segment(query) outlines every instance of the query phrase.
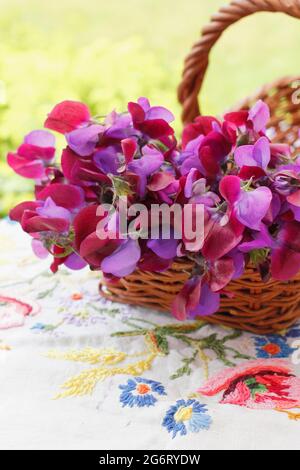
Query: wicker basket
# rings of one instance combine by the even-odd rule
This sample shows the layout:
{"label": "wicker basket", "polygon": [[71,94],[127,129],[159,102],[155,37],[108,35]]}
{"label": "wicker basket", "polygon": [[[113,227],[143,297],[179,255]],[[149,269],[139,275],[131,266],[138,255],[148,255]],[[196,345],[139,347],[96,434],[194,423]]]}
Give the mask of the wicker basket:
{"label": "wicker basket", "polygon": [[[243,277],[230,283],[227,289],[235,294],[233,298],[222,298],[219,312],[205,319],[211,323],[219,323],[227,326],[262,334],[283,330],[293,324],[300,316],[300,275],[286,284],[273,280],[266,283],[262,282],[259,275],[252,267],[248,267]],[[212,19],[209,25],[204,28],[201,39],[193,47],[185,62],[182,81],[178,90],[178,98],[183,107],[182,119],[184,123],[190,122],[200,114],[198,98],[209,62],[209,52],[227,27],[244,17],[257,12],[281,12],[300,19],[300,0],[236,0],[226,7],[222,8]],[[100,294],[109,299],[124,303],[150,307],[164,311],[168,311],[174,297],[188,278],[193,266],[193,262],[178,259],[168,271],[160,273],[137,271],[131,275],[119,280],[117,284],[112,284],[102,281],[100,285]],[[292,98],[295,91],[294,85],[300,80],[299,77],[287,77],[265,86],[257,93],[236,106],[233,110],[246,109],[259,99],[263,99],[269,106],[271,111],[271,120],[270,125],[274,142],[288,143],[294,145],[294,151],[297,151],[295,143],[298,139],[300,124],[300,107]]]}

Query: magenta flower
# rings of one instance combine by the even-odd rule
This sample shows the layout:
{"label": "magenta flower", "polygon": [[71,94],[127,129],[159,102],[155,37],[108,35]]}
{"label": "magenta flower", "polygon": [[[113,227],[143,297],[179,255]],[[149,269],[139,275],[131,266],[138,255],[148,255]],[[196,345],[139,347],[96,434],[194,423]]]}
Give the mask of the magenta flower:
{"label": "magenta flower", "polygon": [[144,197],[146,192],[147,178],[155,172],[159,170],[164,161],[164,157],[162,153],[158,150],[154,148],[146,145],[143,149],[143,155],[141,158],[131,161],[128,165],[128,171],[135,174],[139,177],[139,187],[138,192],[140,197]]}
{"label": "magenta flower", "polygon": [[241,128],[245,128],[249,130],[253,130],[257,133],[264,132],[267,124],[270,118],[270,111],[268,105],[261,100],[259,100],[249,111],[243,110],[236,112],[229,113],[224,116],[225,121],[233,124],[237,127]]}
{"label": "magenta flower", "polygon": [[[178,146],[171,123],[174,118],[171,112],[161,106],[151,106],[147,98],[140,98],[135,102],[130,102],[126,113],[110,112],[101,123],[92,118],[87,105],[74,101],[65,101],[54,106],[44,126],[64,134],[67,144],[61,155],[61,162],[54,162],[55,138],[47,131],[35,131],[27,135],[17,151],[8,155],[8,163],[19,175],[35,179],[35,200],[21,203],[10,212],[11,218],[19,223],[33,238],[32,247],[37,256],[44,257],[49,253],[54,257],[50,268],[55,273],[62,264],[72,269],[80,269],[88,264],[92,270],[102,270],[106,278],[113,283],[139,269],[152,272],[164,271],[169,268],[177,257],[187,257],[196,261],[190,278],[174,300],[173,313],[179,319],[212,314],[220,307],[220,295],[226,294],[226,286],[234,279],[241,278],[248,260],[257,257],[258,269],[263,279],[289,280],[300,271],[300,159],[293,160],[288,146],[284,144],[271,144],[265,132],[270,114],[267,105],[260,101],[250,109],[227,114],[223,121],[210,117],[198,117],[183,130],[182,145]],[[128,207],[143,203],[148,210],[155,204],[179,205],[180,215],[174,216],[168,227],[161,218],[154,228],[152,217],[147,217],[149,227],[141,227],[143,218],[128,215],[132,239],[119,234],[122,195],[128,196]],[[203,236],[188,240],[186,212],[191,218],[200,213],[204,215]],[[98,208],[103,208],[105,204],[111,204],[115,216],[107,220],[108,211],[99,216]],[[134,230],[142,238],[133,239]],[[158,237],[152,233],[157,228]]]}
{"label": "magenta flower", "polygon": [[181,174],[184,175],[188,174],[192,168],[198,169],[202,175],[213,179],[221,170],[221,165],[229,154],[232,148],[232,143],[218,130],[213,130],[205,136],[201,135],[186,144],[185,148],[180,158],[181,166]]}
{"label": "magenta flower", "polygon": [[44,127],[64,134],[68,133],[89,122],[91,117],[88,107],[84,104],[80,102],[74,101],[70,101],[66,100],[56,105],[53,109],[49,114],[44,124]]}
{"label": "magenta flower", "polygon": [[234,158],[236,163],[238,167],[242,168],[243,166],[254,167],[258,167],[266,171],[268,165],[270,161],[271,156],[270,143],[266,137],[262,137],[253,145],[244,145],[237,148],[234,153]]}
{"label": "magenta flower", "polygon": [[225,176],[220,183],[220,192],[229,205],[229,209],[231,213],[239,222],[245,226],[255,230],[259,230],[260,225],[270,206],[272,199],[272,193],[269,188],[261,186],[253,190],[249,191],[242,189],[240,177],[235,176]]}
{"label": "magenta flower", "polygon": [[64,207],[70,210],[77,210],[83,206],[84,202],[84,192],[82,188],[78,186],[69,184],[59,183],[53,183],[36,192],[37,194],[37,200],[45,200],[50,197],[58,206]]}
{"label": "magenta flower", "polygon": [[172,314],[179,320],[185,320],[188,316],[190,311],[197,307],[199,304],[201,292],[201,286],[202,280],[200,276],[194,276],[186,282],[181,290],[174,299],[172,305]]}
{"label": "magenta flower", "polygon": [[9,153],[7,157],[7,161],[10,167],[18,174],[23,177],[38,180],[42,179],[46,177],[46,168],[54,157],[55,151],[55,138],[50,132],[42,130],[36,130],[28,134],[24,139],[23,144],[18,148],[16,153]]}
{"label": "magenta flower", "polygon": [[39,232],[50,232],[63,233],[68,232],[70,225],[71,215],[69,211],[63,207],[55,205],[51,198],[47,198],[44,202],[36,202],[34,205],[31,201],[21,203],[10,211],[10,217],[11,219],[19,222],[25,232],[32,234]]}
{"label": "magenta flower", "polygon": [[198,316],[207,316],[211,315],[219,310],[220,304],[220,293],[216,292],[213,292],[207,283],[203,283],[201,289],[201,293],[199,302],[197,306],[189,311],[189,318],[194,318]]}
{"label": "magenta flower", "polygon": [[174,120],[173,114],[165,108],[159,106],[151,107],[149,101],[145,98],[139,98],[137,103],[131,102],[128,105],[128,110],[132,118],[134,128],[153,139],[157,139],[166,136],[174,135],[174,129],[168,124]]}
{"label": "magenta flower", "polygon": [[266,248],[270,250],[271,273],[274,279],[282,281],[286,281],[293,278],[300,270],[300,223],[295,221],[290,222],[285,222],[279,230],[275,238],[270,235],[268,229],[262,224],[259,231],[253,235],[253,240],[243,243],[239,246],[239,250],[246,253],[259,249]]}
{"label": "magenta flower", "polygon": [[107,232],[107,236],[105,239],[99,238],[97,231],[98,223],[102,221],[105,215],[101,216],[97,215],[97,211],[99,207],[97,204],[92,204],[81,209],[74,219],[73,226],[75,239],[74,240],[74,247],[76,251],[80,256],[83,259],[94,269],[99,269],[104,258],[110,255],[118,248],[121,243],[120,239],[110,237],[109,229]]}
{"label": "magenta flower", "polygon": [[182,146],[184,150],[188,143],[194,140],[200,136],[205,136],[212,132],[216,123],[221,128],[221,123],[215,118],[211,116],[198,116],[194,121],[194,122],[186,125],[183,131],[182,138]]}
{"label": "magenta flower", "polygon": [[268,105],[261,100],[260,100],[256,102],[256,104],[250,109],[249,114],[249,120],[253,123],[253,127],[254,131],[258,133],[265,130],[267,124],[270,119],[270,111]]}
{"label": "magenta flower", "polygon": [[172,205],[177,196],[180,189],[180,184],[178,180],[174,174],[170,171],[161,171],[156,173],[152,176],[150,181],[147,186],[147,189],[155,194],[160,202],[163,202],[167,204]]}

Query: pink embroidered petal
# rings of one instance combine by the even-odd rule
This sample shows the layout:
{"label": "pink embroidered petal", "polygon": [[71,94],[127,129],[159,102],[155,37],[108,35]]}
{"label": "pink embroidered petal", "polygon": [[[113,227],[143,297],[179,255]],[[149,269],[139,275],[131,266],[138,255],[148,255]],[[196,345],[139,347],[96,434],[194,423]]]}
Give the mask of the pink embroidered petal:
{"label": "pink embroidered petal", "polygon": [[267,370],[280,374],[292,374],[292,369],[290,364],[288,361],[279,359],[260,359],[258,360],[248,361],[232,368],[226,368],[221,372],[210,379],[196,391],[199,393],[208,396],[213,396],[226,389],[235,381],[241,377],[254,375]]}

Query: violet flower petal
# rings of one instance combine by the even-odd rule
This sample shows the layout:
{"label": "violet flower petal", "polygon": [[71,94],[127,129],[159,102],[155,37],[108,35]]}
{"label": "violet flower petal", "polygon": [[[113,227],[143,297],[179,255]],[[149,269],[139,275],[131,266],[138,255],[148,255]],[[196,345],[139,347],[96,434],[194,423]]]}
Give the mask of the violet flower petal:
{"label": "violet flower petal", "polygon": [[203,283],[201,291],[200,302],[196,308],[188,312],[188,317],[193,318],[197,316],[207,316],[217,312],[220,306],[220,293],[213,293],[209,287],[207,283]]}
{"label": "violet flower petal", "polygon": [[104,131],[104,127],[100,125],[90,125],[90,126],[78,128],[71,132],[66,135],[66,139],[70,148],[76,153],[81,156],[88,156],[92,154],[99,140],[99,135]]}
{"label": "violet flower petal", "polygon": [[122,277],[126,276],[130,274],[134,271],[139,260],[141,255],[141,250],[138,241],[130,238],[114,251],[111,255],[104,258],[101,264],[101,270],[105,273],[111,274],[117,277]]}
{"label": "violet flower petal", "polygon": [[269,188],[265,187],[260,187],[252,191],[242,191],[237,202],[234,204],[235,210],[235,214],[238,220],[244,225],[255,230],[259,230],[260,225],[262,220],[266,214],[270,206],[272,199],[272,193]]}

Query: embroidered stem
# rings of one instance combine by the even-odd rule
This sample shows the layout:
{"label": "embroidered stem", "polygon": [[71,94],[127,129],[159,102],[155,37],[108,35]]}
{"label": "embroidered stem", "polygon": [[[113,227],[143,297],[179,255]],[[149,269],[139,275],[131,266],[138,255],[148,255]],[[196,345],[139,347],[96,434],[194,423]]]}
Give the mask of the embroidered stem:
{"label": "embroidered stem", "polygon": [[[296,420],[294,421],[300,420],[300,413],[294,413],[288,410],[284,410],[276,408],[275,410],[279,412],[287,414],[289,419],[292,420]],[[296,408],[300,408],[300,407],[294,407]]]}

